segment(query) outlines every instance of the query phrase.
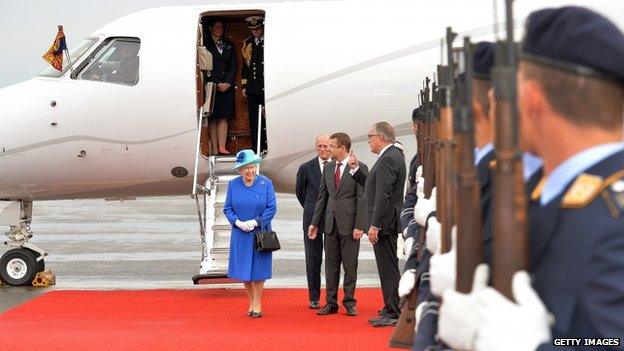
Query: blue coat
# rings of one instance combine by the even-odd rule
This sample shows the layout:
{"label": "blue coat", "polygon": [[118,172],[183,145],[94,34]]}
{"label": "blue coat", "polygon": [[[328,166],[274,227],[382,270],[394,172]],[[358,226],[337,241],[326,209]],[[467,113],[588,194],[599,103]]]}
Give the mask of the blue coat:
{"label": "blue coat", "polygon": [[235,224],[236,220],[245,221],[255,219],[264,229],[271,230],[271,222],[277,211],[275,191],[271,180],[259,174],[250,188],[246,186],[240,176],[229,182],[223,211],[232,226],[229,256],[228,277],[243,281],[263,281],[271,278],[272,270],[272,252],[257,252],[255,242],[255,234],[259,228],[251,232],[247,233],[239,229]]}

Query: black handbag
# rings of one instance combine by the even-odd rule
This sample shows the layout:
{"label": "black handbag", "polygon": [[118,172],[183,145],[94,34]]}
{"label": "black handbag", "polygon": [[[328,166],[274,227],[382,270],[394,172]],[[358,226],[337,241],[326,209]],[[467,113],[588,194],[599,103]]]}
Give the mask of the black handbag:
{"label": "black handbag", "polygon": [[270,252],[279,250],[281,247],[277,235],[275,231],[260,230],[255,234],[256,240],[256,247],[257,251],[262,252]]}

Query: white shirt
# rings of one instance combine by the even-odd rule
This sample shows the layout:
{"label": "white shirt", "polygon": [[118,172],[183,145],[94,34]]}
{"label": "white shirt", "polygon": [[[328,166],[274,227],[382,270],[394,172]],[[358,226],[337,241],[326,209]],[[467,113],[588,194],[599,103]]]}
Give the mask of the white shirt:
{"label": "white shirt", "polygon": [[394,145],[395,144],[391,143],[389,144],[380,150],[379,155],[378,153],[377,158],[381,157],[384,152],[390,147]]}
{"label": "white shirt", "polygon": [[321,159],[323,158],[317,157],[319,164],[320,169],[322,174],[324,169],[324,164],[332,161],[331,157],[326,160]]}
{"label": "white shirt", "polygon": [[341,165],[339,167],[339,177],[341,180],[342,175],[344,171],[345,167],[347,167],[350,158],[348,155],[344,160],[340,161],[341,163]]}

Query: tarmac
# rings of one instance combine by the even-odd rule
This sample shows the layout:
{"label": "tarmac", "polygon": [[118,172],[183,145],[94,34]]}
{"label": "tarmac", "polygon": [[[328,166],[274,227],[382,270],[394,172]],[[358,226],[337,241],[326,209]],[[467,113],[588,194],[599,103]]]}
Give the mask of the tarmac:
{"label": "tarmac", "polygon": [[[34,204],[32,228],[34,235],[32,242],[50,253],[46,261],[46,269],[51,269],[56,275],[56,286],[45,288],[21,287],[0,287],[0,313],[50,290],[90,290],[177,289],[208,289],[225,285],[194,285],[191,279],[199,270],[201,247],[195,201],[188,196],[141,198],[126,202],[98,200],[41,201]],[[278,212],[272,224],[280,239],[283,249],[274,253],[273,270],[273,279],[266,281],[267,288],[284,287],[306,288],[305,261],[303,244],[302,209],[293,194],[278,194]],[[358,270],[358,287],[377,287],[379,283],[372,246],[365,236],[361,245]],[[231,284],[226,287],[241,288],[241,284]],[[5,252],[7,247],[1,247],[0,254]]]}

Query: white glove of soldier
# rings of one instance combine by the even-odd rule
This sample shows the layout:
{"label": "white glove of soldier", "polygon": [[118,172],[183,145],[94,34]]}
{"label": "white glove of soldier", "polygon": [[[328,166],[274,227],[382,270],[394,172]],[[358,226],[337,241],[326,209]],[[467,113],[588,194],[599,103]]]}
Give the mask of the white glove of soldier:
{"label": "white glove of soldier", "polygon": [[417,196],[418,197],[416,205],[414,207],[414,217],[417,222],[423,227],[428,217],[432,212],[436,210],[436,203],[437,191],[434,186],[430,199],[426,199],[423,192],[418,193]]}
{"label": "white glove of soldier", "polygon": [[514,274],[512,281],[512,292],[515,302],[509,300],[493,288],[487,288],[477,294],[478,309],[481,319],[475,341],[476,350],[481,351],[507,350],[516,351],[533,351],[542,343],[550,343],[551,337],[549,324],[551,319],[543,303],[531,285],[529,274],[525,271],[519,271]]}
{"label": "white glove of soldier", "polygon": [[433,254],[437,254],[441,252],[441,223],[437,221],[437,217],[430,217],[427,222],[426,243],[426,248]]}
{"label": "white glove of soldier", "polygon": [[409,257],[410,254],[413,246],[414,241],[413,237],[408,237],[410,238],[405,239],[403,245],[403,253],[406,258]]}
{"label": "white glove of soldier", "polygon": [[398,290],[399,297],[403,297],[409,295],[414,287],[416,280],[416,271],[413,269],[407,269],[403,274],[400,280]]}
{"label": "white glove of soldier", "polygon": [[417,186],[417,190],[416,194],[424,193],[424,186],[425,180],[422,176],[423,169],[421,164],[421,166],[418,166],[415,176]]}
{"label": "white glove of soldier", "polygon": [[[438,329],[438,337],[454,350],[474,350],[473,345],[481,319],[478,306],[477,307],[478,292],[486,288],[487,284],[489,270],[487,264],[481,264],[475,270],[472,290],[470,294],[459,293],[454,289],[448,289],[444,292],[442,303],[439,310]],[[499,350],[504,350],[507,348],[503,348]]]}
{"label": "white glove of soldier", "polygon": [[240,229],[245,232],[249,232],[253,230],[255,228],[249,224],[248,221],[242,222],[244,221],[236,220],[235,225]]}
{"label": "white glove of soldier", "polygon": [[417,307],[415,311],[415,331],[417,331],[418,326],[422,316],[422,314],[427,304],[426,300],[425,302],[421,302]]}
{"label": "white glove of soldier", "polygon": [[439,254],[439,247],[437,253],[431,257],[429,270],[430,274],[430,280],[431,292],[437,297],[442,297],[442,295],[446,289],[454,289],[456,280],[456,258],[457,254],[456,247],[456,226],[453,226],[452,231],[452,243],[450,251],[443,254]]}

